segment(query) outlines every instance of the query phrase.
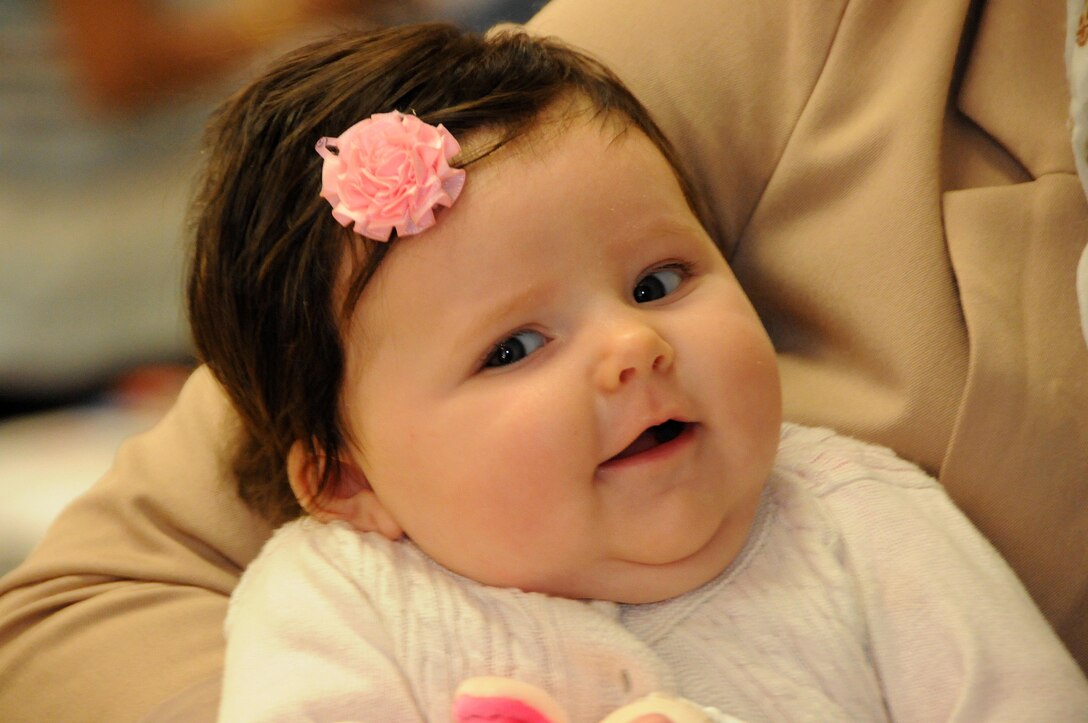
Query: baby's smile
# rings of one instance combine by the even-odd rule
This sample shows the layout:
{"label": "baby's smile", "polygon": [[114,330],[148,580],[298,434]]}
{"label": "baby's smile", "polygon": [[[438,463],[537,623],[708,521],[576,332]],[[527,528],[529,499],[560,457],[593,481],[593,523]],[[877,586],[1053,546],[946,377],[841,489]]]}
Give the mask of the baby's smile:
{"label": "baby's smile", "polygon": [[675,441],[693,427],[692,423],[682,421],[674,419],[669,419],[662,423],[649,427],[637,436],[630,444],[617,454],[605,462],[603,466],[608,466],[629,458],[644,454]]}

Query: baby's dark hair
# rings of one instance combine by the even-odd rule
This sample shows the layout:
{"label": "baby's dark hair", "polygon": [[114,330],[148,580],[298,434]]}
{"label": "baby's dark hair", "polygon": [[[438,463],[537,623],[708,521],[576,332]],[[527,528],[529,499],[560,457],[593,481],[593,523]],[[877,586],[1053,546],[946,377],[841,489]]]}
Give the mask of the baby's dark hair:
{"label": "baby's dark hair", "polygon": [[[481,36],[446,24],[428,24],[373,31],[345,32],[295,50],[225,102],[210,121],[205,140],[206,166],[193,208],[195,242],[188,284],[189,315],[198,352],[228,394],[242,424],[231,462],[241,499],[276,525],[302,514],[287,480],[286,458],[294,442],[301,441],[316,459],[324,459],[320,491],[335,479],[338,458],[350,440],[339,405],[344,369],[342,330],[366,284],[392,245],[366,240],[335,222],[328,202],[319,196],[322,161],[313,147],[321,136],[334,136],[375,113],[401,110],[434,125],[441,123],[459,140],[480,129],[490,141],[470,158],[453,159],[461,167],[527,132],[544,111],[563,98],[584,98],[597,113],[629,122],[652,140],[671,164],[697,216],[706,220],[667,140],[642,106],[612,73],[594,60],[558,42],[513,30]],[[351,279],[342,304],[334,291],[343,272]]]}

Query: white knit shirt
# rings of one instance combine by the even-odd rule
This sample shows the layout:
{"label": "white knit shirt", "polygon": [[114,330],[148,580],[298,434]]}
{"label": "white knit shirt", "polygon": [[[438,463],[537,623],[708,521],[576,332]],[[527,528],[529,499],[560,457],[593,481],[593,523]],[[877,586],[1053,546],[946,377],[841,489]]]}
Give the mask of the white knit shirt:
{"label": "white knit shirt", "polygon": [[749,721],[1088,721],[1088,684],[1005,563],[957,510],[936,482],[892,453],[821,430],[785,425],[776,464],[746,548],[719,578],[678,598],[647,605],[583,602],[484,586],[443,569],[408,542],[390,542],[375,534],[359,535],[345,525],[302,520],[281,528],[247,571],[231,600],[221,720],[447,721],[454,688],[468,676],[503,675],[535,683],[558,698],[576,722],[598,720],[614,708],[653,691],[671,693]]}

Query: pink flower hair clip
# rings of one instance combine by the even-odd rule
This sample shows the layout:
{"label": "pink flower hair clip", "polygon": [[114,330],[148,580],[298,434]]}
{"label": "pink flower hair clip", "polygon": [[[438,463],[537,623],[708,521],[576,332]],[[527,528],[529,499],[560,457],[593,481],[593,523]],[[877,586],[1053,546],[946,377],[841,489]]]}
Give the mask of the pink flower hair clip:
{"label": "pink flower hair clip", "polygon": [[321,196],[331,204],[334,218],[345,227],[352,226],[357,234],[386,243],[395,229],[399,237],[417,234],[435,224],[434,209],[438,206],[450,207],[461,193],[465,179],[465,170],[450,167],[449,160],[461,151],[458,142],[442,125],[433,126],[412,115],[393,112],[375,114],[353,125],[336,138],[324,137],[317,142],[316,150],[323,159]]}

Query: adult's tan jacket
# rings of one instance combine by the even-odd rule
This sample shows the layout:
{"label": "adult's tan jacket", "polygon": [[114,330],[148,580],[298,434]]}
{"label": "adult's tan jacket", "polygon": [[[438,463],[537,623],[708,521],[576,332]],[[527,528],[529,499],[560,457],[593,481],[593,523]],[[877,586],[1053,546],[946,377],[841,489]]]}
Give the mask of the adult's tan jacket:
{"label": "adult's tan jacket", "polygon": [[[591,50],[615,67],[655,114],[713,200],[717,237],[755,302],[781,353],[787,416],[886,444],[938,475],[956,500],[1012,564],[1083,667],[1088,665],[1088,352],[1079,331],[1074,282],[1076,260],[1088,237],[1088,207],[1073,171],[1062,52],[1065,12],[1062,0],[759,0],[555,0],[532,24]],[[206,371],[200,370],[160,427],[127,443],[102,481],[64,514],[29,561],[0,585],[0,719],[7,721],[91,720],[198,719],[214,714],[227,595],[270,531],[234,498],[218,456],[230,435],[230,410]]]}

